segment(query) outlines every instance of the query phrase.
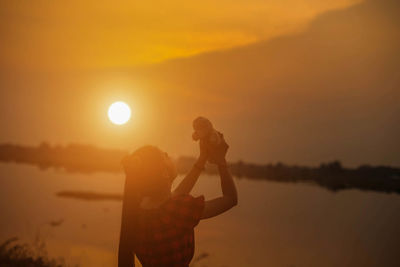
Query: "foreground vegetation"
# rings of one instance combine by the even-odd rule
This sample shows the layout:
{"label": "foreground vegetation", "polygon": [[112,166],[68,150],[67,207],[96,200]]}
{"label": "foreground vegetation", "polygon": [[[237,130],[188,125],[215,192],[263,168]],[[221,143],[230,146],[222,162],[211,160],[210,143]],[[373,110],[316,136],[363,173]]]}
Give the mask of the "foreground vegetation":
{"label": "foreground vegetation", "polygon": [[65,267],[66,265],[62,259],[49,259],[43,243],[33,247],[26,244],[21,244],[17,238],[10,238],[2,243],[0,246],[0,266],[3,267]]}

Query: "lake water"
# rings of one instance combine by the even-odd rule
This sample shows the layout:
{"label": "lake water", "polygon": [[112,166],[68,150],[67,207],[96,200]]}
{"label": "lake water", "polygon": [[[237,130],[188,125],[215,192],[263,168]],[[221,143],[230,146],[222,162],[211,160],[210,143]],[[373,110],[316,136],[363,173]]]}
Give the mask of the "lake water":
{"label": "lake water", "polygon": [[[213,266],[221,267],[266,266],[304,267],[337,266],[400,266],[400,195],[351,190],[334,193],[313,185],[281,183],[243,179],[236,179],[239,196],[239,205],[226,213],[217,217],[201,221],[196,228],[196,258],[203,255],[202,259],[192,263],[192,267]],[[33,166],[1,163],[0,168],[0,241],[16,236],[24,241],[31,242],[39,235],[46,243],[49,254],[54,257],[64,257],[67,263],[91,267],[116,266],[120,224],[121,202],[115,201],[85,201],[74,199],[57,197],[54,193],[65,190],[90,191],[105,193],[122,193],[124,174],[97,173],[93,174],[74,174],[50,169],[44,172]],[[218,176],[200,176],[198,183],[192,193],[195,197],[203,193],[207,199],[220,195],[220,188]],[[50,226],[51,221],[61,223],[57,226]]]}

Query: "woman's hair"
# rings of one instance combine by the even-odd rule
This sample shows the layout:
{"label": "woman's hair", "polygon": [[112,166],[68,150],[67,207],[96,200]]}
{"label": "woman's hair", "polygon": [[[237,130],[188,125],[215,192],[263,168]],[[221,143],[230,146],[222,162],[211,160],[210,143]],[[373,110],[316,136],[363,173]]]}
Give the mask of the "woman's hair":
{"label": "woman's hair", "polygon": [[165,160],[164,152],[155,146],[148,145],[141,147],[123,159],[122,164],[126,175],[123,200],[123,204],[121,226],[121,233],[125,234],[120,236],[134,249],[134,245],[139,245],[136,241],[137,219],[138,211],[140,203],[143,197],[150,196],[156,196],[168,187],[172,182],[168,174],[168,167]]}

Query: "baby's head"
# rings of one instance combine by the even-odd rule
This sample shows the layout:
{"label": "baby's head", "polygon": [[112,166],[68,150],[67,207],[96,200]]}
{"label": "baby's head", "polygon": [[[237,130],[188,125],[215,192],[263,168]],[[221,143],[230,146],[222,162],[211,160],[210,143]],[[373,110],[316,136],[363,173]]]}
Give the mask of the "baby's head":
{"label": "baby's head", "polygon": [[213,125],[212,124],[207,118],[201,117],[197,117],[193,122],[193,124],[194,132],[192,136],[194,140],[198,141],[196,140],[202,139],[208,136],[212,133],[213,129]]}

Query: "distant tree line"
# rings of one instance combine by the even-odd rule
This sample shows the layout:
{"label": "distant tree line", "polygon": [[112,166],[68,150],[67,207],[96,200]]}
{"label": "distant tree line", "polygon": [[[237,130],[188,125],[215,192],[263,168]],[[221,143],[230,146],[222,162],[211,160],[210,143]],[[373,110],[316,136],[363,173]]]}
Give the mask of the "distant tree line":
{"label": "distant tree line", "polygon": [[50,167],[63,169],[69,172],[89,173],[102,171],[103,172],[117,172],[121,171],[121,159],[129,153],[127,151],[112,149],[102,149],[91,145],[73,144],[65,146],[51,146],[47,143],[43,141],[38,147],[9,144],[0,144],[0,161],[21,163],[37,165],[40,169],[44,170],[50,168]]}
{"label": "distant tree line", "polygon": [[[337,191],[345,189],[352,189],[369,190],[390,193],[400,193],[400,168],[385,166],[377,166],[363,165],[356,168],[344,168],[339,161],[335,161],[327,163],[323,163],[316,167],[296,166],[297,165],[290,166],[282,163],[270,164],[254,164],[241,161],[229,163],[229,167],[233,175],[239,178],[266,180],[279,182],[306,183],[318,185],[332,191]],[[41,169],[46,169],[50,167],[60,168],[70,172],[90,173],[95,172],[118,172],[122,171],[121,161],[124,156],[128,154],[128,151],[109,149],[102,149],[89,145],[72,144],[67,146],[51,146],[45,142],[36,147],[32,147],[9,144],[4,144],[0,145],[0,161],[7,162],[13,162],[37,165]],[[182,174],[188,172],[195,162],[195,158],[191,157],[179,157],[176,161],[176,165],[179,173]],[[213,165],[206,165],[206,172],[209,174],[217,174],[219,170]]]}

